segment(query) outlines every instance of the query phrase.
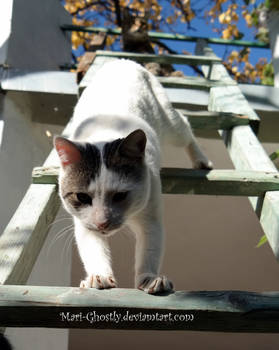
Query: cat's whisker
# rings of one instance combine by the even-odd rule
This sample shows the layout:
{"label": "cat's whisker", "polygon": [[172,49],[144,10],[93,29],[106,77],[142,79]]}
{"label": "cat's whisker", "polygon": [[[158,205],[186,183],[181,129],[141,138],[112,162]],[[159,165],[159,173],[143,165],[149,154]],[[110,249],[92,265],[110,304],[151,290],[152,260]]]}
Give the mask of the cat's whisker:
{"label": "cat's whisker", "polygon": [[65,255],[65,259],[66,258],[70,248],[74,239],[74,230],[71,229],[67,232],[70,234],[66,237],[62,251],[61,258],[61,263],[63,262],[63,258]]}
{"label": "cat's whisker", "polygon": [[54,239],[50,242],[47,252],[47,256],[49,255],[50,251],[56,242],[71,230],[74,226],[74,224],[72,224],[60,230],[59,232],[55,234]]}
{"label": "cat's whisker", "polygon": [[72,220],[72,217],[66,216],[64,217],[60,217],[56,219],[51,223],[49,224],[47,228],[50,229],[53,225],[65,220]]}
{"label": "cat's whisker", "polygon": [[129,227],[125,226],[119,231],[118,235],[119,234],[124,237],[126,241],[133,243],[134,239],[134,234],[133,232]]}

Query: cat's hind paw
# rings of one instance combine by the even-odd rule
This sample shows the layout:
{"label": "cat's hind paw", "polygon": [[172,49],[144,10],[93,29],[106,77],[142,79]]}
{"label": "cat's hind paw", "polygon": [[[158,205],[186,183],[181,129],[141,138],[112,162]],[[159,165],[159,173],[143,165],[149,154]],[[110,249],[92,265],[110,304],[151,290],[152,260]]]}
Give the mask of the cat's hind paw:
{"label": "cat's hind paw", "polygon": [[80,288],[88,288],[105,289],[118,287],[115,279],[113,276],[111,276],[93,275],[89,275],[86,279],[81,281],[80,284]]}
{"label": "cat's hind paw", "polygon": [[143,281],[139,284],[138,289],[140,289],[149,294],[153,294],[165,292],[170,292],[174,290],[173,283],[169,280],[168,280],[166,276],[148,276],[143,279]]}

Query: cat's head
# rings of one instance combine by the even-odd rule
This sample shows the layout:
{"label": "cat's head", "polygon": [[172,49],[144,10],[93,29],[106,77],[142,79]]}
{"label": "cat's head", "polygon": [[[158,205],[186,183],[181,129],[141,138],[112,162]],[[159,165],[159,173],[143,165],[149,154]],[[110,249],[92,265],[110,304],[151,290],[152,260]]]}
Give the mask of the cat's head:
{"label": "cat's head", "polygon": [[87,228],[102,235],[111,235],[117,231],[134,215],[144,206],[149,195],[149,180],[148,173],[144,158],[146,142],[146,138],[145,133],[139,129],[131,133],[125,138],[116,140],[103,144],[102,147],[89,143],[74,142],[61,137],[55,137],[54,144],[60,159],[61,165],[61,169],[59,179],[60,196],[67,211],[79,220]]}

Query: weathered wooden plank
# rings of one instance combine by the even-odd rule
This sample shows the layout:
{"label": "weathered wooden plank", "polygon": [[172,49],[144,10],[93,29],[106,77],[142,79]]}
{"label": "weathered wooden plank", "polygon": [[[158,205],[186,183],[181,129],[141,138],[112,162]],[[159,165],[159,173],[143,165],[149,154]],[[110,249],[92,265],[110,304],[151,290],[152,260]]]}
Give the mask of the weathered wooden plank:
{"label": "weathered wooden plank", "polygon": [[220,129],[225,130],[230,129],[235,126],[242,125],[249,125],[249,117],[232,113],[221,112],[199,111],[191,111],[182,109],[180,112],[187,117],[193,129],[197,129],[216,130]]}
{"label": "weathered wooden plank", "polygon": [[[196,42],[197,40],[202,39],[206,40],[209,43],[223,45],[231,45],[236,46],[249,47],[268,48],[269,44],[262,42],[257,41],[237,40],[231,40],[219,38],[214,38],[190,36],[181,34],[168,33],[160,32],[148,31],[149,38],[154,40],[159,39],[167,40],[184,41]],[[68,24],[64,24],[60,27],[64,30],[83,32],[99,33],[101,32],[106,33],[110,35],[121,35],[121,29],[116,29],[100,27],[83,26]]]}
{"label": "weathered wooden plank", "polygon": [[32,184],[29,188],[20,205],[4,231],[0,238],[0,284],[20,284],[26,282],[46,237],[49,228],[49,224],[54,220],[59,207],[59,202],[56,185],[46,185]]}
{"label": "weathered wooden plank", "polygon": [[160,82],[164,87],[169,88],[190,89],[206,90],[207,92],[210,88],[215,87],[226,87],[231,85],[232,86],[236,85],[236,82],[232,81],[229,82],[213,80],[209,80],[201,77],[189,76],[185,77],[157,77]]}
{"label": "weathered wooden plank", "polygon": [[99,50],[95,53],[99,56],[117,58],[123,58],[133,60],[142,63],[152,62],[156,62],[162,64],[172,64],[203,65],[210,65],[213,63],[222,63],[221,59],[217,57],[194,56],[190,55],[174,55],[172,54],[166,55],[146,54],[138,53],[107,51],[103,51]]}
{"label": "weathered wooden plank", "polygon": [[[208,109],[211,111],[231,112],[243,115],[247,115],[250,120],[254,120],[259,121],[260,119],[254,110],[250,106],[237,84],[233,85],[228,85],[222,89],[217,86],[213,87],[210,91],[209,105]],[[211,78],[220,82],[224,81],[228,82],[232,79],[223,65],[217,64],[219,65],[213,65],[212,73],[211,74]],[[198,42],[196,52],[199,54],[203,54],[207,57],[217,57],[210,48],[206,47],[203,48],[204,42]],[[202,69],[206,77],[208,74],[208,67],[203,64]]]}
{"label": "weathered wooden plank", "polygon": [[[220,131],[226,145],[231,158],[236,168],[240,170],[252,170],[273,172],[277,170],[249,126],[238,126],[229,131],[224,132]],[[266,235],[277,260],[279,260],[279,191],[274,192],[267,192],[264,197],[254,198],[249,198],[252,205],[259,218],[262,227]],[[259,119],[256,114],[240,91],[239,87],[226,87],[221,89],[217,87],[210,89],[210,99],[209,110],[220,111],[234,112],[244,114],[255,120]],[[221,65],[214,65],[212,71],[212,78],[219,79],[227,78],[228,74],[225,68]],[[201,42],[197,52],[201,55],[201,51],[207,56],[214,56],[213,51]],[[203,65],[202,69],[207,74],[207,67]]]}
{"label": "weathered wooden plank", "polygon": [[[225,170],[213,170],[209,171],[205,170],[174,168],[164,168],[161,170],[162,190],[164,194],[192,194],[221,195],[244,196],[258,196],[263,194],[267,191],[275,191],[279,190],[279,174],[276,172],[272,173],[264,172]],[[48,184],[56,184],[59,170],[59,167],[38,167],[33,169],[33,183]]]}
{"label": "weathered wooden plank", "polygon": [[255,196],[262,195],[267,191],[273,190],[276,191],[279,189],[279,173],[274,173],[245,171],[225,170],[213,170],[209,171],[205,170],[170,168],[163,168],[161,172],[162,186],[163,193],[170,194],[193,194],[208,195],[247,196]]}
{"label": "weathered wooden plank", "polygon": [[180,291],[166,295],[149,295],[135,289],[115,289],[107,290],[85,289],[66,287],[9,286],[0,286],[0,326],[13,327],[36,327],[69,328],[120,329],[171,330],[235,332],[252,332],[279,333],[279,292],[271,292],[261,293],[238,291]]}

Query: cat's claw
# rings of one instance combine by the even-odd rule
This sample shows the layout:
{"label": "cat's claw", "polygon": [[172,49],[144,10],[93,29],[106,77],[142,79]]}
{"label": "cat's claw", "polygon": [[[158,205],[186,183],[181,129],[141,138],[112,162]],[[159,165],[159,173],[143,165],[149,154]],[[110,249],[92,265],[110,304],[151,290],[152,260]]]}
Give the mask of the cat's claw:
{"label": "cat's claw", "polygon": [[89,275],[86,279],[81,281],[80,284],[80,288],[88,288],[105,289],[118,287],[115,279],[113,276],[111,276],[93,275]]}
{"label": "cat's claw", "polygon": [[149,294],[153,294],[165,292],[169,292],[173,291],[173,283],[169,280],[168,280],[166,276],[151,276],[149,277],[144,278],[144,279],[137,288],[141,290]]}

